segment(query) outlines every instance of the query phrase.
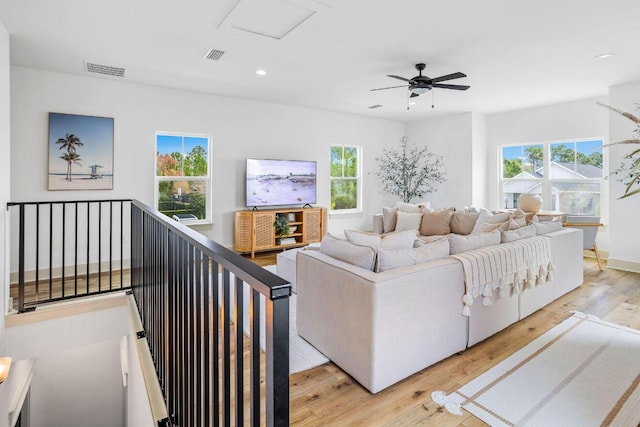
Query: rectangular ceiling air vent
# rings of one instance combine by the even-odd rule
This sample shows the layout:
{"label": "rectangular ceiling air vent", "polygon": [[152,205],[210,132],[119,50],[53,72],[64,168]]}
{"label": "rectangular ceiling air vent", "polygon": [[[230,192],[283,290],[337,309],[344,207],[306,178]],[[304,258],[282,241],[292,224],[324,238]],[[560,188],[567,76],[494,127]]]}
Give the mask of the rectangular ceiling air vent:
{"label": "rectangular ceiling air vent", "polygon": [[219,60],[225,53],[224,51],[214,49],[210,49],[205,55],[203,59],[215,60]]}
{"label": "rectangular ceiling air vent", "polygon": [[382,107],[384,105],[378,104],[373,105],[368,107],[370,109],[374,109]]}
{"label": "rectangular ceiling air vent", "polygon": [[87,72],[101,74],[111,76],[120,77],[124,77],[125,69],[123,68],[104,65],[89,62],[85,62],[85,68]]}

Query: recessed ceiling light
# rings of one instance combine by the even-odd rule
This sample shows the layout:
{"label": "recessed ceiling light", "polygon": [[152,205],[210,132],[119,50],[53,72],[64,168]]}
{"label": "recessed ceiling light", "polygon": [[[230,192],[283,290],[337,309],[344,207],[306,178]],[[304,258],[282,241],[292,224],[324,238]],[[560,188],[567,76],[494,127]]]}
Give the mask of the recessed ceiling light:
{"label": "recessed ceiling light", "polygon": [[416,105],[416,102],[415,101],[411,101],[410,103],[409,101],[409,105]]}
{"label": "recessed ceiling light", "polygon": [[615,53],[602,53],[604,54],[600,54],[594,57],[593,59],[596,60],[604,59],[615,56]]}
{"label": "recessed ceiling light", "polygon": [[258,69],[256,72],[257,75],[262,76],[266,75],[267,74],[266,70],[262,69]]}

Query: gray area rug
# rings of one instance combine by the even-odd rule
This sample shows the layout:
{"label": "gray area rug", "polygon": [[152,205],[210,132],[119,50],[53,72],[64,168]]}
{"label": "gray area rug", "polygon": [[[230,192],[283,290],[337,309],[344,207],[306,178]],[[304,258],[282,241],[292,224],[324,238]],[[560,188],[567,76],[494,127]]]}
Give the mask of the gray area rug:
{"label": "gray area rug", "polygon": [[[298,335],[296,325],[296,311],[297,298],[295,293],[290,297],[289,316],[289,373],[292,374],[304,371],[321,365],[326,363],[330,360],[304,339]],[[266,348],[266,337],[264,317],[265,309],[265,301],[263,296],[261,299],[261,312],[260,345],[263,350]],[[243,323],[243,331],[245,335],[250,336],[249,325],[249,312],[245,309]],[[243,306],[249,308],[249,285],[245,283],[244,299]],[[276,265],[263,267],[276,275]],[[232,284],[234,279],[232,278]]]}

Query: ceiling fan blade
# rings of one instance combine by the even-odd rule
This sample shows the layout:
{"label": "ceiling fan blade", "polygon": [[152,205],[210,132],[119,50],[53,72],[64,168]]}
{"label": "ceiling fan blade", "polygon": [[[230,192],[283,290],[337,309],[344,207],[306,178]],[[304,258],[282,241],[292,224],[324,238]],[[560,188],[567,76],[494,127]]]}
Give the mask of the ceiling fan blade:
{"label": "ceiling fan blade", "polygon": [[402,86],[397,86],[387,87],[372,89],[369,91],[374,91],[390,89],[395,88],[408,87],[408,85],[400,85]]}
{"label": "ceiling fan blade", "polygon": [[412,82],[412,80],[410,79],[405,78],[400,76],[394,75],[386,75],[389,77],[401,80],[408,82]]}
{"label": "ceiling fan blade", "polygon": [[466,90],[470,88],[470,86],[464,85],[441,84],[436,83],[431,85],[433,86],[431,87],[438,88],[450,89],[459,90]]}
{"label": "ceiling fan blade", "polygon": [[458,72],[450,74],[431,79],[431,82],[434,83],[449,80],[460,78],[467,77],[464,73]]}

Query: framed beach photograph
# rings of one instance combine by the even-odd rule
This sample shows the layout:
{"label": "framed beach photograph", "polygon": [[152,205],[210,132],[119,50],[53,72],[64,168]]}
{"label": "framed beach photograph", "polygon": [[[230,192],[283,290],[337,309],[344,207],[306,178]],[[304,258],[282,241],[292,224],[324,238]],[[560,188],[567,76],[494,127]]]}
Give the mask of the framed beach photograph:
{"label": "framed beach photograph", "polygon": [[49,133],[48,190],[113,190],[113,164],[114,122],[113,118],[57,113],[50,112],[49,117]]}

